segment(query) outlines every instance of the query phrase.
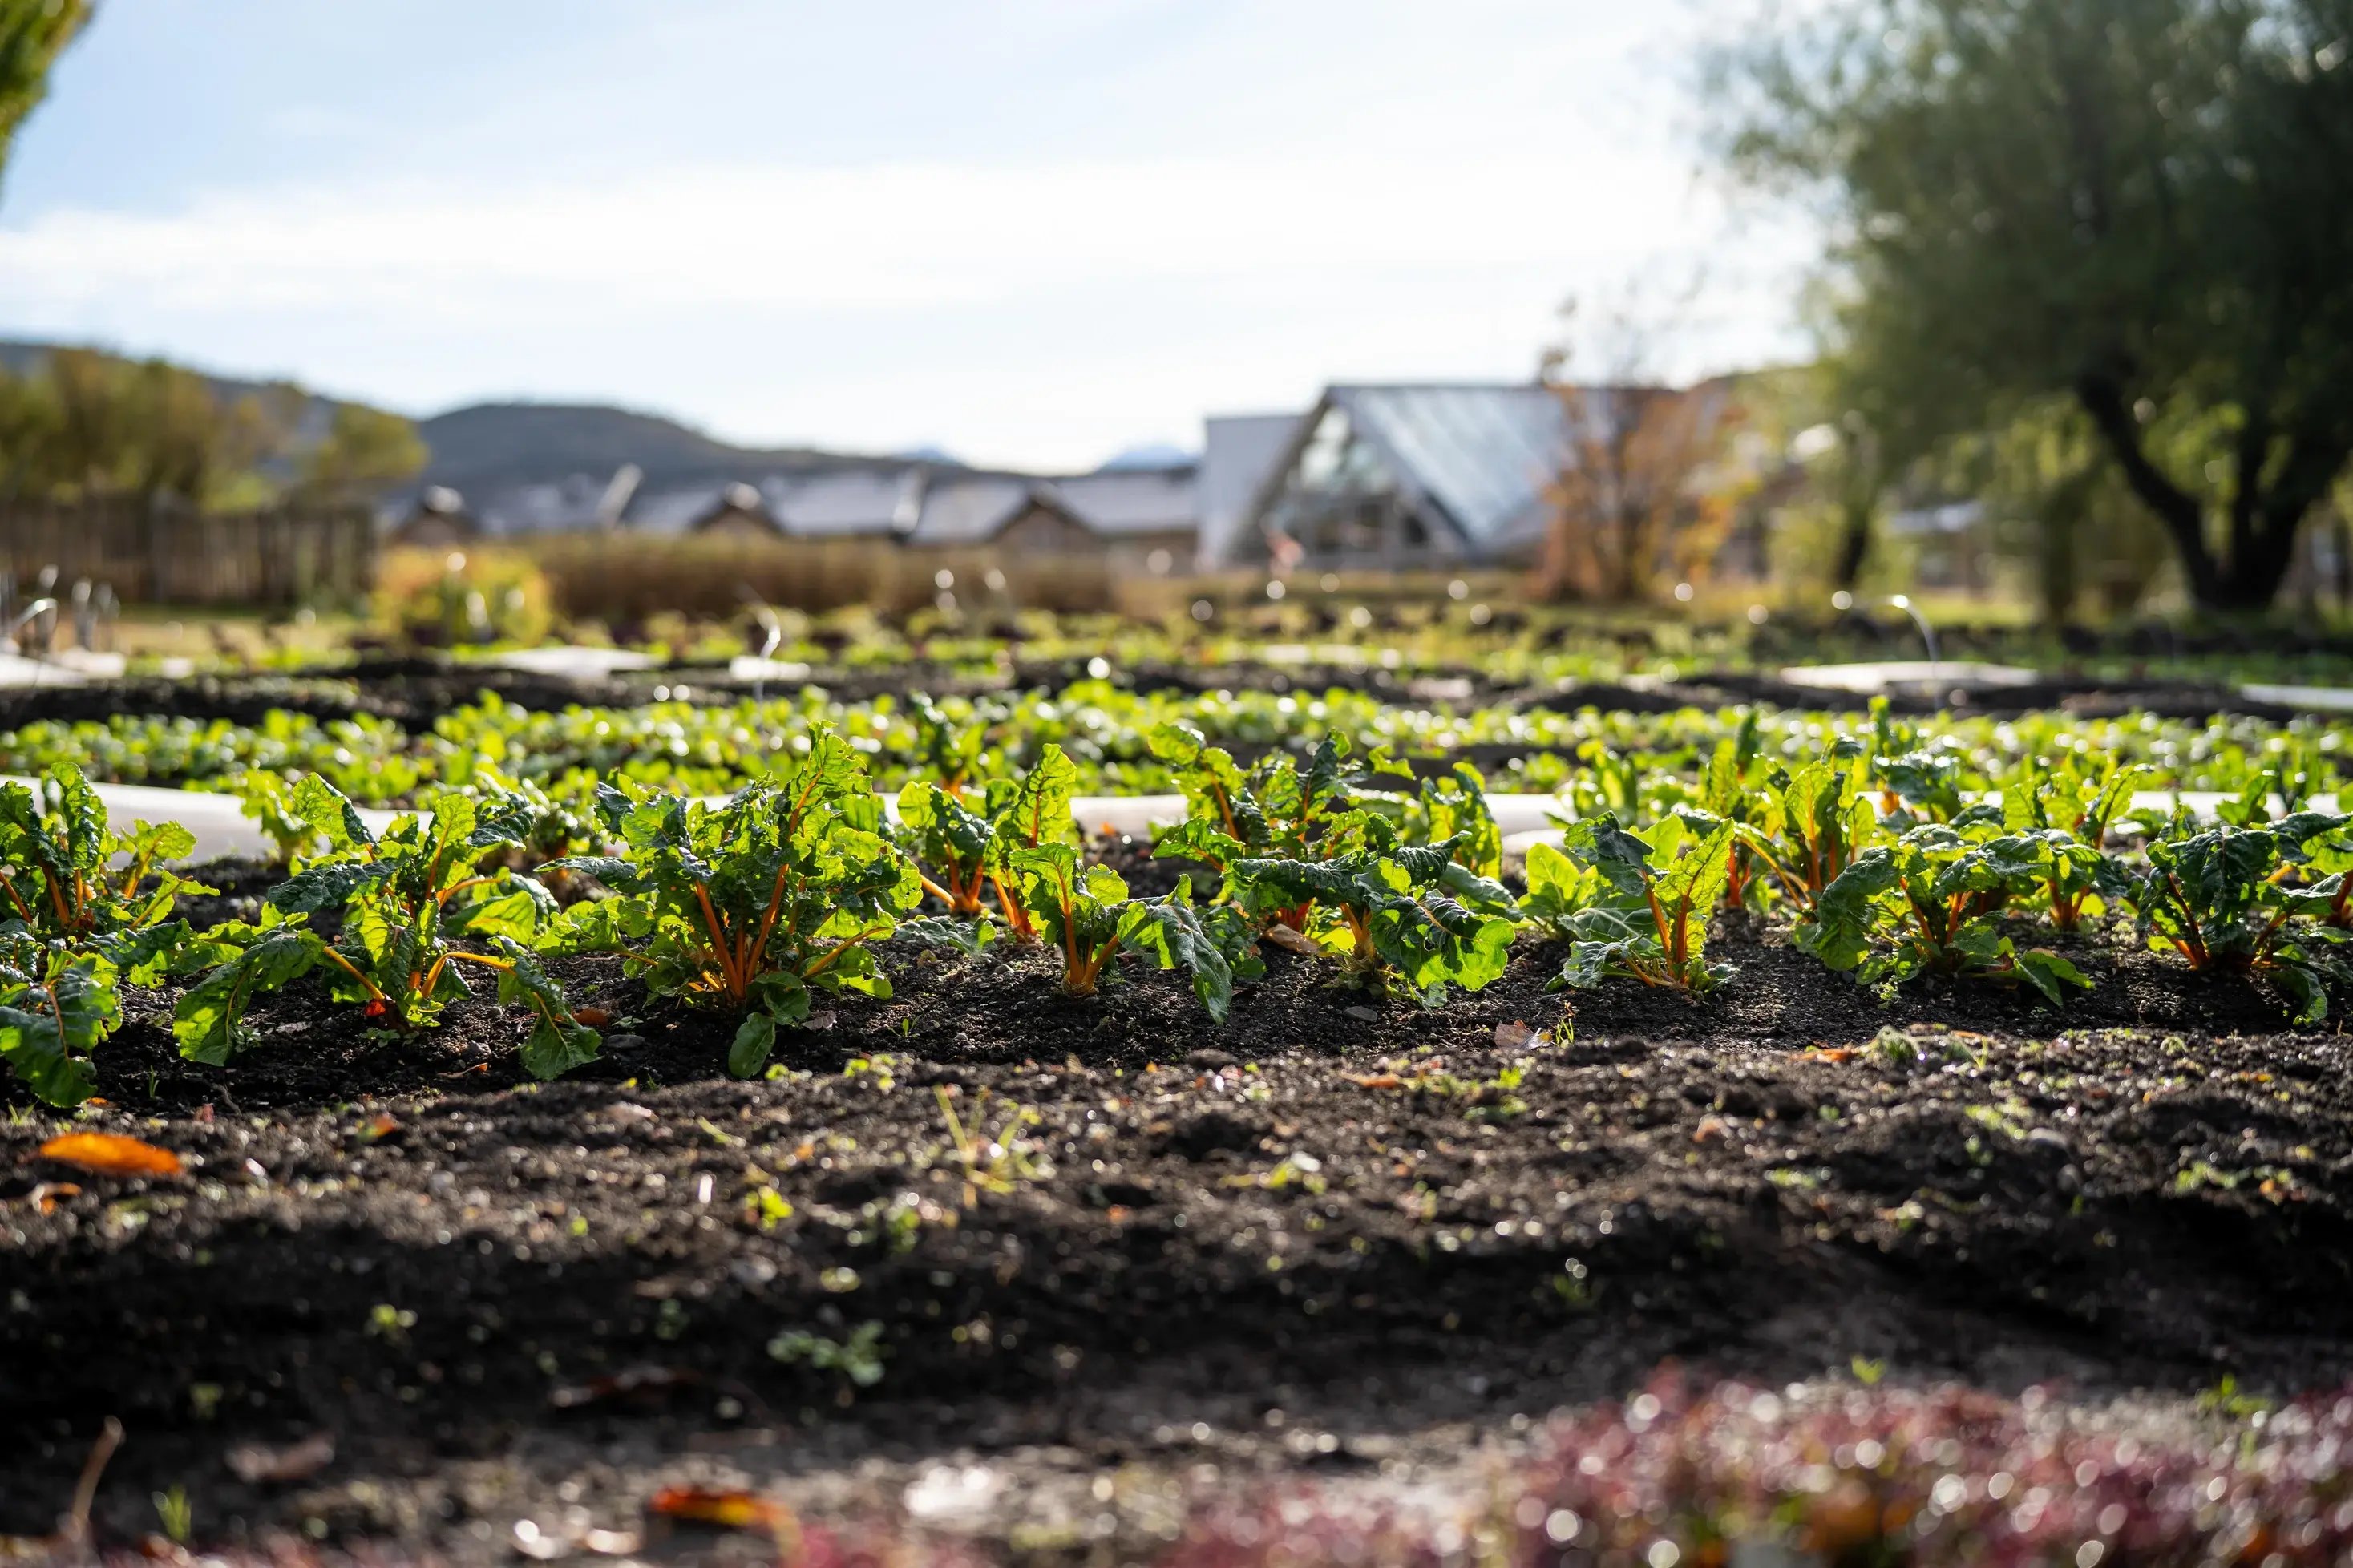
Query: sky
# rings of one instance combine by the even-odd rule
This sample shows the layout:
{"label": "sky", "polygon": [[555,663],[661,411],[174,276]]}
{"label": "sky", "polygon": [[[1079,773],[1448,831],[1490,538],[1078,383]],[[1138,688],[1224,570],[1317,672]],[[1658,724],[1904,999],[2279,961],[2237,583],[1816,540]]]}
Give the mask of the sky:
{"label": "sky", "polygon": [[733,440],[890,452],[934,446],[971,461],[1075,469],[1147,443],[1198,447],[1204,415],[1303,408],[1326,382],[1527,378],[1570,296],[1643,316],[1658,372],[1683,376],[1797,353],[1793,300],[1810,242],[1792,216],[1741,206],[1704,169],[1694,89],[1695,52],[1734,0],[111,0],[59,63],[0,184],[0,335],[94,342],[241,375],[279,375],[418,416],[490,399],[609,402],[670,414]]}

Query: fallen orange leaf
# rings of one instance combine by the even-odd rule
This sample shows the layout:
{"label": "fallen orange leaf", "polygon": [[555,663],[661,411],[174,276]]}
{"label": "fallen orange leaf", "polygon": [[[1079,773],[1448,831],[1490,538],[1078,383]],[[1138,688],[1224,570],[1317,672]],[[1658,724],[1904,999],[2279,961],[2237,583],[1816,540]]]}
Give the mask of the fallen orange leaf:
{"label": "fallen orange leaf", "polygon": [[608,1010],[599,1006],[586,1005],[574,1009],[575,1019],[582,1025],[594,1028],[600,1028],[610,1023],[611,1016]]}
{"label": "fallen orange leaf", "polygon": [[175,1175],[184,1168],[175,1153],[131,1137],[94,1132],[75,1132],[54,1137],[42,1145],[39,1152],[46,1158],[95,1173],[119,1175]]}
{"label": "fallen orange leaf", "polygon": [[658,1491],[648,1504],[650,1511],[662,1517],[734,1529],[780,1531],[791,1522],[791,1510],[770,1500],[744,1491],[718,1491],[690,1488],[668,1488]]}
{"label": "fallen orange leaf", "polygon": [[1344,1074],[1340,1075],[1345,1080],[1365,1089],[1397,1089],[1402,1086],[1403,1081],[1396,1073],[1381,1073],[1371,1075],[1358,1075]]}

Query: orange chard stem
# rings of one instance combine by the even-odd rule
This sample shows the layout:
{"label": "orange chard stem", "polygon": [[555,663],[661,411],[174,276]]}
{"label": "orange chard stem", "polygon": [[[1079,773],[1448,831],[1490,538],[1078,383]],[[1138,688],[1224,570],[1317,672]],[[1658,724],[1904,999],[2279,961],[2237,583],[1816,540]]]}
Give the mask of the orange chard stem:
{"label": "orange chard stem", "polygon": [[388,1001],[384,993],[367,974],[356,967],[332,948],[325,948],[324,952],[326,957],[342,968],[364,986],[373,999],[380,1001]]}
{"label": "orange chard stem", "polygon": [[4,889],[21,917],[29,928],[34,922],[32,912],[14,885],[13,879],[9,878],[5,871],[0,871],[0,889]]}
{"label": "orange chard stem", "polygon": [[462,890],[489,882],[492,879],[478,876],[462,879],[450,885],[435,895],[437,904],[445,905],[450,897]]}
{"label": "orange chard stem", "polygon": [[786,859],[781,861],[769,902],[760,925],[757,940],[752,943],[744,954],[743,966],[747,974],[754,971],[761,956],[765,953],[784,901],[786,879],[791,870],[788,841]]}
{"label": "orange chard stem", "polygon": [[730,954],[730,943],[726,929],[712,904],[705,887],[698,882],[695,886],[695,892],[712,940],[712,956],[722,972],[727,993],[732,999],[742,1000],[742,983]]}

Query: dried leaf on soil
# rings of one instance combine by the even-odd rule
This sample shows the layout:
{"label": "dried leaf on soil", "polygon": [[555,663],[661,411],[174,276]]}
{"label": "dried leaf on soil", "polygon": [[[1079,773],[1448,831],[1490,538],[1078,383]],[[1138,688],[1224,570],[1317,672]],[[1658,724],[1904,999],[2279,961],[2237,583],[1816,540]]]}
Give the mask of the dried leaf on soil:
{"label": "dried leaf on soil", "polygon": [[175,1175],[184,1169],[178,1157],[171,1152],[131,1137],[96,1132],[75,1132],[50,1139],[39,1148],[42,1157],[97,1174],[123,1175]]}
{"label": "dried leaf on soil", "polygon": [[793,1523],[793,1512],[781,1504],[749,1492],[669,1487],[657,1492],[648,1504],[649,1512],[661,1517],[732,1529],[781,1531]]}

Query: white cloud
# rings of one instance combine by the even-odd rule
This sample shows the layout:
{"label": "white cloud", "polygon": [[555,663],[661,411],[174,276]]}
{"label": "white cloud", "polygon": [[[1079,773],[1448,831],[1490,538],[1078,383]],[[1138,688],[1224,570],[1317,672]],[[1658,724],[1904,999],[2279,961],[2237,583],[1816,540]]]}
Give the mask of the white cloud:
{"label": "white cloud", "polygon": [[1670,155],[1627,151],[1604,156],[1406,162],[1385,158],[1170,159],[985,167],[913,163],[870,168],[689,167],[666,176],[494,194],[400,185],[358,191],[304,187],[203,197],[166,215],[55,209],[0,233],[0,289],[17,329],[83,331],[242,367],[276,362],[323,384],[424,406],[517,388],[671,407],[739,435],[885,448],[927,438],[1004,460],[1078,463],[1142,436],[1189,437],[1202,411],[1291,401],[1337,375],[1526,374],[1559,296],[1708,246],[1725,224],[1715,200]]}
{"label": "white cloud", "polygon": [[494,303],[509,285],[588,290],[652,304],[685,296],[705,304],[855,310],[969,303],[1078,284],[1244,275],[1265,281],[1365,267],[1440,269],[1602,257],[1625,248],[1626,237],[1681,228],[1699,197],[1667,161],[1621,158],[1580,172],[1552,163],[1145,162],[980,169],[920,163],[867,169],[695,170],[615,185],[463,195],[412,189],[347,193],[306,190],[205,199],[172,216],[61,210],[0,235],[0,288],[15,299],[70,300],[141,292],[163,303],[206,307],[396,300],[457,310]]}

